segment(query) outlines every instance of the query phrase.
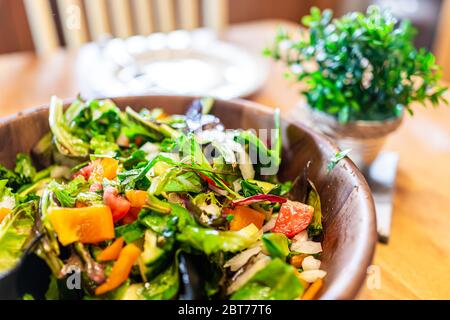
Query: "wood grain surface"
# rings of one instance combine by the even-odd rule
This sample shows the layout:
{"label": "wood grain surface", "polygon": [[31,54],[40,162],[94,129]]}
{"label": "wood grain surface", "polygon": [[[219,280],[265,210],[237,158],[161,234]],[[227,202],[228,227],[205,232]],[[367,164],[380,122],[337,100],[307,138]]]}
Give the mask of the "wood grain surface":
{"label": "wood grain surface", "polygon": [[[416,105],[414,117],[407,116],[401,127],[389,138],[385,148],[399,153],[400,157],[394,203],[391,240],[388,245],[377,244],[374,264],[369,271],[367,282],[359,294],[359,299],[450,299],[450,120],[450,107],[442,106],[434,109]],[[50,56],[38,58],[30,53],[23,53],[0,56],[0,117],[49,102],[50,95],[56,94],[64,98],[75,98],[80,86],[75,79],[74,63],[77,52],[59,51]],[[253,100],[272,107],[280,107],[285,114],[299,121],[306,120],[302,108],[297,86],[289,83],[282,76],[283,66],[271,62],[268,80],[261,90],[249,98]],[[270,43],[277,25],[283,24],[290,28],[295,26],[279,21],[263,21],[234,25],[223,34],[224,38],[259,54],[264,46]]]}

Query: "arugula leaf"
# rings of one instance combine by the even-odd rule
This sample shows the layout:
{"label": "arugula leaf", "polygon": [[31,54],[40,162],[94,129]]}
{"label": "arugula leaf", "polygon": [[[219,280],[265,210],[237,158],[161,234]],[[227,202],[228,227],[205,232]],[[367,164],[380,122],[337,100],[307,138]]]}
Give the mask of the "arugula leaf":
{"label": "arugula leaf", "polygon": [[0,179],[2,180],[6,180],[8,181],[6,185],[6,186],[10,188],[14,191],[12,192],[17,192],[22,186],[28,183],[28,180],[12,171],[1,165],[0,166]]}
{"label": "arugula leaf", "polygon": [[319,236],[323,231],[322,221],[322,217],[321,202],[320,197],[314,184],[309,180],[308,181],[311,187],[311,191],[309,193],[307,200],[307,204],[314,208],[314,213],[312,221],[308,227],[308,233],[310,237]]}
{"label": "arugula leaf", "polygon": [[153,135],[155,141],[160,141],[164,139],[164,137],[171,138],[177,138],[180,133],[168,125],[163,123],[157,123],[152,119],[148,117],[147,118],[140,114],[135,111],[128,106],[125,111],[128,117],[141,126],[147,130],[147,132]]}
{"label": "arugula leaf", "polygon": [[71,131],[83,140],[88,141],[95,137],[100,135],[105,136],[107,141],[114,142],[117,137],[119,136],[121,123],[121,113],[119,108],[115,105],[113,101],[108,99],[102,100],[92,100],[85,102],[78,99],[68,109],[65,114],[66,120]]}
{"label": "arugula leaf", "polygon": [[338,163],[338,162],[347,156],[351,151],[351,149],[346,149],[336,153],[330,160],[327,166],[328,173],[329,172],[331,172],[335,167]]}
{"label": "arugula leaf", "polygon": [[82,177],[79,176],[73,180],[66,184],[60,184],[55,181],[53,181],[47,185],[48,190],[52,191],[57,199],[59,203],[62,207],[74,207],[75,205],[76,199],[78,195],[81,191],[83,187],[87,185],[86,180]]}
{"label": "arugula leaf", "polygon": [[291,190],[293,186],[293,185],[292,181],[286,181],[288,182],[280,183],[276,184],[274,188],[269,191],[270,194],[279,195],[279,196],[283,196],[289,193]]}
{"label": "arugula leaf", "polygon": [[125,159],[123,163],[123,167],[127,170],[129,170],[137,168],[144,166],[147,162],[146,156],[146,152],[142,150],[138,150],[134,152],[129,156],[129,157]]}
{"label": "arugula leaf", "polygon": [[298,298],[303,293],[304,288],[296,276],[294,268],[277,258],[274,258],[268,265],[258,272],[245,284],[230,297],[231,300],[292,300]]}
{"label": "arugula leaf", "polygon": [[241,193],[242,193],[244,197],[248,197],[264,193],[261,187],[254,183],[248,180],[241,180],[240,185],[241,183]]}

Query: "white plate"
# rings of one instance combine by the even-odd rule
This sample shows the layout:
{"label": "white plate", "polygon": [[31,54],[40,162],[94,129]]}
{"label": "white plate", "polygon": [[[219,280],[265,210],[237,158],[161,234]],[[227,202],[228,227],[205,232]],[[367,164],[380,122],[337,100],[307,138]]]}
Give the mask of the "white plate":
{"label": "white plate", "polygon": [[199,29],[191,32],[185,31],[175,31],[167,34],[157,33],[147,36],[134,36],[127,39],[113,39],[100,43],[94,43],[88,44],[81,48],[77,61],[77,75],[83,97],[102,96],[116,96],[153,94],[206,95],[226,99],[248,96],[258,90],[267,78],[267,62],[261,57],[250,53],[234,45],[217,40],[213,32],[206,29]]}

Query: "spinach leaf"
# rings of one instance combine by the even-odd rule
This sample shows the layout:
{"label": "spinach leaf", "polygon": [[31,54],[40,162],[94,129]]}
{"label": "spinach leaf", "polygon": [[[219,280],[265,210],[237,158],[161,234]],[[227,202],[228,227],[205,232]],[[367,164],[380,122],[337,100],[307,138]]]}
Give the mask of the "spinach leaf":
{"label": "spinach leaf", "polygon": [[290,252],[289,247],[289,243],[288,239],[284,234],[280,233],[266,233],[262,235],[262,240],[264,247],[269,255],[274,258],[279,258],[284,261],[285,261]]}
{"label": "spinach leaf", "polygon": [[283,196],[289,193],[291,190],[293,186],[293,185],[292,181],[286,181],[288,182],[280,183],[276,184],[274,188],[269,191],[270,194],[279,195],[279,196]]}
{"label": "spinach leaf", "polygon": [[302,294],[304,290],[303,286],[298,279],[292,266],[287,264],[276,257],[268,265],[258,272],[245,284],[230,297],[231,300],[290,300],[298,298]]}
{"label": "spinach leaf", "polygon": [[21,187],[29,182],[26,178],[17,174],[13,171],[8,169],[0,164],[0,180],[7,180],[6,186],[12,189],[14,191],[12,192],[17,192]]}
{"label": "spinach leaf", "polygon": [[143,226],[137,221],[133,222],[133,223],[120,226],[115,228],[115,232],[116,238],[120,237],[124,237],[125,242],[130,243],[134,242],[135,241],[144,237],[145,230]]}
{"label": "spinach leaf", "polygon": [[146,155],[145,151],[141,150],[136,150],[138,151],[133,152],[129,157],[125,159],[123,163],[123,167],[127,170],[129,170],[137,168],[144,166],[147,162]]}
{"label": "spinach leaf", "polygon": [[151,229],[155,232],[161,234],[169,227],[169,222],[173,217],[173,216],[165,214],[161,214],[150,210],[146,210],[144,209],[139,215],[139,222],[144,226]]}
{"label": "spinach leaf", "polygon": [[133,286],[137,286],[137,288],[131,288],[136,290],[137,296],[138,299],[147,300],[169,300],[175,298],[179,290],[180,279],[179,278],[178,263],[178,259],[175,259],[174,263],[168,268],[157,276],[149,281],[145,287],[141,284],[131,285],[130,288]]}

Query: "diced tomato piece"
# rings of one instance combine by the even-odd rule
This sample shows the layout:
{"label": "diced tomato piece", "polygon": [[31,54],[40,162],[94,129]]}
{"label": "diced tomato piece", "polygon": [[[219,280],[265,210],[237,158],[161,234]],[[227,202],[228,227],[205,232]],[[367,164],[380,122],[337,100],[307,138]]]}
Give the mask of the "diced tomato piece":
{"label": "diced tomato piece", "polygon": [[281,208],[276,221],[275,226],[272,230],[272,232],[277,233],[282,233],[290,238],[294,236],[307,228],[311,221],[314,213],[314,208],[308,205],[295,201],[289,201],[282,204]]}
{"label": "diced tomato piece", "polygon": [[99,191],[103,189],[103,185],[99,182],[95,182],[90,186],[89,191],[91,192],[95,192]]}
{"label": "diced tomato piece", "polygon": [[132,223],[138,219],[138,216],[141,210],[141,208],[139,207],[131,207],[129,211],[125,217],[123,218],[121,222],[124,224],[128,224]]}
{"label": "diced tomato piece", "polygon": [[72,176],[75,178],[79,176],[83,176],[86,180],[89,180],[90,176],[92,173],[95,167],[93,162],[90,163],[82,168],[76,173]]}
{"label": "diced tomato piece", "polygon": [[110,207],[112,214],[114,223],[118,221],[125,217],[130,209],[131,206],[129,201],[122,196],[118,195],[118,190],[113,187],[107,187],[104,191],[103,199],[105,204]]}

